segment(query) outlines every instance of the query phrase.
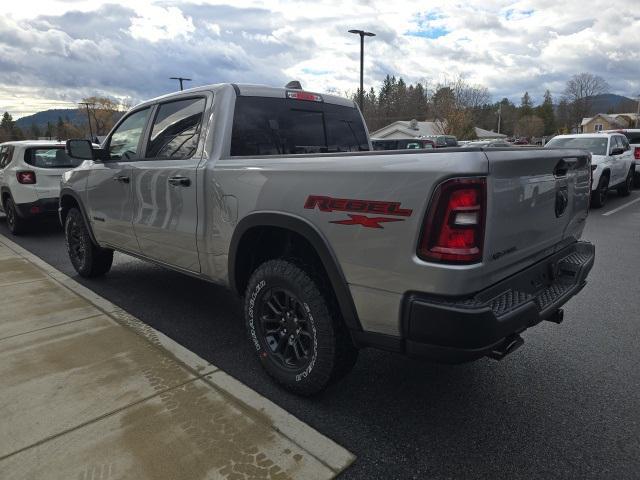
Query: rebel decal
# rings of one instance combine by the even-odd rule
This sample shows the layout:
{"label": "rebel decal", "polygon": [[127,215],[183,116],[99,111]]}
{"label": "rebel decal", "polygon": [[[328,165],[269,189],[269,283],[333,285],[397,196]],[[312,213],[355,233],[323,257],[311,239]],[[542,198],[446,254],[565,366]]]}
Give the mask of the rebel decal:
{"label": "rebel decal", "polygon": [[400,216],[409,217],[412,213],[412,209],[402,209],[400,202],[395,202],[353,199],[335,198],[324,196],[310,195],[305,202],[305,209],[313,209],[317,206],[320,211],[327,212],[341,211],[346,212],[362,213]]}
{"label": "rebel decal", "polygon": [[315,209],[316,207],[323,212],[353,212],[356,214],[350,214],[348,219],[332,221],[330,223],[345,225],[360,225],[367,228],[384,228],[380,223],[403,221],[405,218],[391,218],[379,216],[373,217],[369,217],[363,214],[391,215],[397,217],[409,217],[412,213],[412,209],[401,208],[401,203],[385,201],[336,198],[326,196],[310,195],[305,202],[304,208],[309,209]]}

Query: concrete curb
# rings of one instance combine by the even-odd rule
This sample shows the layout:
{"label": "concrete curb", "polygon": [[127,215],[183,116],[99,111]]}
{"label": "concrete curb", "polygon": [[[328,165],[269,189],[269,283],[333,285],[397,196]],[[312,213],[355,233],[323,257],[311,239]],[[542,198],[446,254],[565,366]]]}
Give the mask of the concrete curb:
{"label": "concrete curb", "polygon": [[136,318],[58,270],[0,233],[0,242],[17,254],[30,262],[43,271],[54,280],[69,290],[90,302],[98,309],[112,318],[119,324],[133,331],[156,347],[165,351],[194,374],[206,382],[212,387],[234,398],[240,406],[260,412],[268,418],[273,428],[313,456],[337,475],[354,462],[356,457],[350,452],[269,400],[263,397],[217,367],[203,359],[165,335]]}

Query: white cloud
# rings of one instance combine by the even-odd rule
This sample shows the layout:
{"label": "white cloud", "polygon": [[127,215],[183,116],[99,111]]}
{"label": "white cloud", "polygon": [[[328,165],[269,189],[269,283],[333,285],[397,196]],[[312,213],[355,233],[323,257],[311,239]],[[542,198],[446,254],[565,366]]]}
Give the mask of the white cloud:
{"label": "white cloud", "polygon": [[148,6],[138,10],[136,17],[132,18],[129,31],[134,39],[144,39],[152,42],[156,42],[160,40],[171,40],[181,36],[187,36],[195,30],[192,19],[184,16],[181,10],[176,7],[170,7],[166,8],[155,6]]}
{"label": "white cloud", "polygon": [[[6,91],[16,84],[34,91],[34,98],[45,102],[52,91],[74,98],[82,91],[101,91],[142,99],[164,93],[175,87],[166,77],[178,75],[193,77],[193,85],[226,81],[280,84],[296,77],[307,88],[319,91],[355,91],[359,77],[359,38],[346,32],[358,27],[374,31],[378,36],[365,39],[365,85],[377,87],[386,74],[401,76],[410,82],[429,80],[433,81],[463,73],[470,81],[486,85],[496,99],[506,96],[517,100],[526,89],[538,100],[547,87],[557,96],[570,76],[585,70],[605,77],[614,92],[630,96],[640,92],[640,13],[633,1],[615,0],[589,2],[588,9],[583,0],[473,0],[432,4],[413,0],[336,0],[314,1],[284,0],[235,0],[232,4],[214,0],[183,2],[176,0],[143,1],[132,0],[122,7],[97,0],[49,0],[41,2],[14,2],[4,6],[5,15],[0,20],[0,87]],[[0,110],[9,106],[1,95]]]}

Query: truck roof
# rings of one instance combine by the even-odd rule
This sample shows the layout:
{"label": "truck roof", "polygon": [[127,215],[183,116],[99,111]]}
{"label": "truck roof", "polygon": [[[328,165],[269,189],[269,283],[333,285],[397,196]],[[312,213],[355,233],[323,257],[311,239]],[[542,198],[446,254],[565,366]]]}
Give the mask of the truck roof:
{"label": "truck roof", "polygon": [[323,102],[333,104],[350,107],[356,107],[356,103],[352,100],[334,95],[306,90],[299,90],[282,87],[274,87],[265,85],[253,84],[221,83],[219,84],[210,84],[174,92],[150,99],[139,104],[136,107],[157,102],[163,100],[180,97],[207,91],[211,91],[215,92],[226,88],[233,88],[238,96],[268,97],[277,98],[287,98],[287,91],[299,91],[311,93],[322,97]]}

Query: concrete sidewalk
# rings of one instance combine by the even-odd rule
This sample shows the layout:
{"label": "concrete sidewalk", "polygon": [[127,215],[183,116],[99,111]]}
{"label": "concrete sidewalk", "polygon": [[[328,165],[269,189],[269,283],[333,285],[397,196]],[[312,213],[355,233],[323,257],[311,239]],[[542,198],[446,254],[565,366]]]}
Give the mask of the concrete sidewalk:
{"label": "concrete sidewalk", "polygon": [[331,479],[355,460],[352,454],[231,377],[97,295],[0,235],[0,475],[1,479],[136,479]]}

